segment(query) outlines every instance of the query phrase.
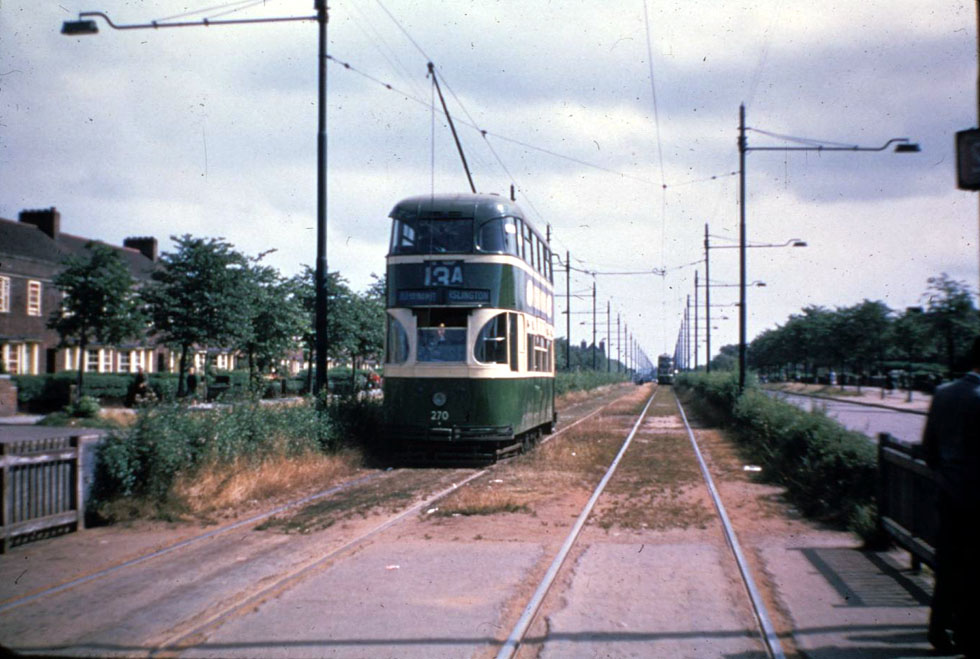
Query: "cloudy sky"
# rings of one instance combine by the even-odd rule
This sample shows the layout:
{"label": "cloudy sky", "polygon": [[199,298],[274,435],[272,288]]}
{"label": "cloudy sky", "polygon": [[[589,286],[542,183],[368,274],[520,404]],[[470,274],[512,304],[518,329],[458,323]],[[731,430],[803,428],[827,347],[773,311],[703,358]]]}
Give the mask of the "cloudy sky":
{"label": "cloudy sky", "polygon": [[[649,356],[673,349],[696,269],[703,284],[704,228],[709,223],[712,245],[734,245],[738,234],[738,110],[745,103],[750,147],[796,145],[767,133],[878,147],[893,137],[909,137],[923,146],[920,154],[748,152],[746,219],[750,243],[776,244],[800,237],[808,248],[749,250],[748,277],[768,285],[749,290],[749,336],[776,325],[806,305],[845,306],[872,298],[899,310],[919,302],[928,278],[945,272],[975,288],[978,277],[978,202],[975,193],[956,190],[954,133],[977,124],[976,8],[963,0],[829,0],[822,2],[763,0],[623,0],[592,2],[573,0],[333,0],[330,5],[329,54],[351,66],[329,68],[329,264],[360,290],[384,270],[389,210],[399,198],[420,193],[468,190],[445,118],[433,111],[426,62],[435,62],[479,191],[507,194],[512,183],[532,222],[552,225],[553,247],[579,271],[652,273],[595,276],[599,308],[621,316]],[[267,260],[288,276],[315,259],[316,147],[316,24],[310,23],[114,32],[101,22],[98,36],[65,37],[60,24],[83,11],[104,11],[117,23],[147,23],[213,7],[217,0],[67,0],[39,3],[3,0],[0,4],[0,216],[13,220],[23,208],[58,207],[64,231],[117,243],[131,235],[154,235],[166,251],[175,233],[223,237],[250,255],[275,248]],[[312,0],[234,4],[184,18],[256,17],[312,14]],[[572,276],[573,343],[590,339],[592,275],[577,271]],[[712,348],[738,341],[736,307],[712,308]],[[737,249],[711,250],[711,281],[721,284],[738,282]],[[712,304],[736,302],[737,288],[712,288]],[[599,315],[599,340],[605,336],[605,315]]]}

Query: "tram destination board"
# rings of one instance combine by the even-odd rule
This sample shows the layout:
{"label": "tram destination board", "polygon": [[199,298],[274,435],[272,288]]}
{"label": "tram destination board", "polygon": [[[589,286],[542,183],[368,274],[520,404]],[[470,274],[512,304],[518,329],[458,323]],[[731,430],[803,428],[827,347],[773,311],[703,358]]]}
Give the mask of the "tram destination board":
{"label": "tram destination board", "polygon": [[441,288],[429,288],[425,289],[400,289],[396,291],[396,305],[402,307],[428,306],[435,305],[455,305],[476,306],[489,305],[491,301],[491,293],[489,289]]}

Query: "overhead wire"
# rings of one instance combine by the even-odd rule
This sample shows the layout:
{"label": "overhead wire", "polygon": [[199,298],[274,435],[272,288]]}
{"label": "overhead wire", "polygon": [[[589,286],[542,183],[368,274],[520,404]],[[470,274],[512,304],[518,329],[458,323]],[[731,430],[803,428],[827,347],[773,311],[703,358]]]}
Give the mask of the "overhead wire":
{"label": "overhead wire", "polygon": [[208,19],[213,19],[218,18],[236,13],[252,7],[266,4],[266,0],[253,0],[253,1],[240,7],[228,10],[208,16]]}
{"label": "overhead wire", "polygon": [[760,129],[746,127],[746,132],[752,132],[787,141],[808,146],[825,146],[849,148],[859,146],[854,144],[836,142],[828,140],[802,137],[786,135]]}
{"label": "overhead wire", "polygon": [[[237,0],[237,1],[189,11],[179,14],[164,18],[158,19],[154,22],[161,23],[196,15],[209,13],[233,7],[238,7],[245,8],[244,5],[252,5],[263,2],[261,0]],[[233,11],[238,11],[238,8]]]}
{"label": "overhead wire", "polygon": [[[623,172],[520,140],[488,130],[482,129],[474,123],[453,116],[459,124],[481,133],[486,137],[491,137],[533,150],[562,160],[624,178],[653,185],[663,185],[646,178]],[[349,62],[332,55],[328,54],[327,59],[347,70],[404,97],[430,110],[435,107],[433,103],[422,99],[417,96],[360,69]],[[666,189],[721,180],[738,175],[738,171],[729,171],[723,173],[681,181],[676,183],[664,184]]]}
{"label": "overhead wire", "polygon": [[[666,261],[666,219],[667,211],[666,180],[663,156],[663,150],[653,60],[652,39],[648,5],[647,1],[643,0],[643,8],[650,84],[654,114],[654,118],[661,178],[661,262]],[[663,277],[661,281],[662,318],[666,318],[666,281]],[[663,345],[667,345],[666,330],[666,323],[661,323]]]}
{"label": "overhead wire", "polygon": [[[350,4],[360,17],[360,21],[352,14],[355,24],[365,37],[371,42],[375,49],[402,80],[412,89],[416,96],[423,96],[422,89],[418,85],[415,78],[410,72],[408,66],[402,62],[396,51],[392,48],[371,19],[357,2]],[[370,31],[370,35],[361,23],[365,23]]]}

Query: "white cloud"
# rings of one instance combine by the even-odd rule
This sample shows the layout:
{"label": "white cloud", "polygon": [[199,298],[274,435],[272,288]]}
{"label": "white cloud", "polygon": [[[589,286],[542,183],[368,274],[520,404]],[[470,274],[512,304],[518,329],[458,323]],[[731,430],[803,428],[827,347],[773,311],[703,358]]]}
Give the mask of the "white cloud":
{"label": "white cloud", "polygon": [[[976,285],[976,195],[954,190],[952,134],[976,123],[974,8],[961,0],[940,8],[929,0],[810,3],[703,0],[648,3],[659,122],[654,122],[643,4],[551,1],[388,0],[385,4],[438,67],[479,189],[505,194],[514,182],[533,220],[554,225],[555,252],[569,251],[591,269],[670,269],[667,276],[598,277],[599,306],[611,297],[651,355],[672,348],[687,295],[693,295],[693,267],[682,267],[701,258],[705,222],[718,234],[735,237],[738,215],[736,191],[738,103],[747,101],[749,126],[781,133],[874,145],[896,135],[920,140],[924,152],[908,158],[882,154],[748,154],[749,236],[767,243],[800,236],[811,244],[808,249],[750,251],[751,276],[770,283],[750,293],[750,333],[776,325],[805,304],[844,305],[870,297],[897,307],[915,303],[928,277],[943,271]],[[268,260],[288,274],[313,261],[316,181],[316,31],[312,23],[116,32],[102,25],[98,36],[67,38],[58,33],[61,22],[90,7],[17,2],[0,5],[0,213],[11,219],[24,207],[59,206],[68,232],[118,241],[127,235],[220,234],[248,254],[276,248]],[[434,173],[430,109],[334,63],[329,70],[329,262],[361,289],[382,266],[387,239],[386,213],[399,198],[430,190],[466,190],[462,169],[442,114],[435,115]],[[428,103],[426,60],[374,2],[331,2],[330,52],[362,72]],[[185,2],[103,0],[101,7],[120,23],[140,22],[182,13]],[[729,282],[737,276],[736,250],[718,250],[712,260],[712,279]],[[286,0],[255,8],[252,15],[309,14],[312,3]],[[731,319],[712,338],[715,347],[737,340]],[[491,134],[486,142],[462,122],[470,118]],[[497,137],[521,141],[575,160],[559,158]],[[591,279],[576,273],[572,291],[591,287]],[[750,132],[750,145],[783,144]],[[572,339],[592,338],[576,325]]]}

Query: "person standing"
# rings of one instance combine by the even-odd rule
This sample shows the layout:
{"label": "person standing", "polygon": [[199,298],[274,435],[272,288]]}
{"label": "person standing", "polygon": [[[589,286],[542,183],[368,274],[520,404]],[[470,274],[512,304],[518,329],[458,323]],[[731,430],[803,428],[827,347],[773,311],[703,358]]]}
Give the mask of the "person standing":
{"label": "person standing", "polygon": [[198,382],[198,376],[194,367],[192,365],[189,370],[186,380],[187,392],[187,396],[192,399],[196,398]]}
{"label": "person standing", "polygon": [[922,442],[927,464],[935,470],[939,486],[939,533],[936,550],[935,583],[928,632],[929,641],[938,651],[949,652],[955,650],[973,658],[980,656],[980,552],[978,526],[980,522],[980,336],[974,340],[969,357],[970,371],[963,377],[936,390],[928,415]]}

